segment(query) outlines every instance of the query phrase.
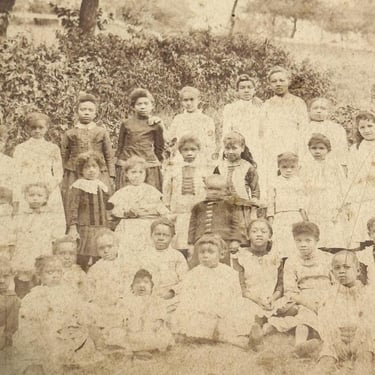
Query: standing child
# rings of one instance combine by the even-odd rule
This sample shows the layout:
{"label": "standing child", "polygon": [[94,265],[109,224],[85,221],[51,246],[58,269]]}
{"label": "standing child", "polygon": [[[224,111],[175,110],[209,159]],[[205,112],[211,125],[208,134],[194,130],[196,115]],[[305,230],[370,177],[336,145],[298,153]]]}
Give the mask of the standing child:
{"label": "standing child", "polygon": [[176,234],[175,241],[173,246],[184,253],[188,248],[187,240],[190,217],[192,208],[195,204],[204,199],[205,192],[204,189],[204,180],[208,173],[207,169],[198,162],[197,157],[201,151],[201,143],[197,137],[190,135],[184,135],[179,140],[178,145],[178,149],[183,160],[169,167],[164,177],[163,194],[163,201],[166,207],[170,209],[172,213],[177,215],[176,220]]}
{"label": "standing child", "polygon": [[162,186],[161,164],[163,160],[164,141],[163,132],[163,125],[161,119],[152,116],[154,105],[154,99],[148,90],[137,88],[130,93],[130,105],[134,112],[134,116],[128,119],[121,125],[116,154],[117,160],[116,164],[117,168],[116,177],[116,188],[119,189],[126,185],[126,172],[124,169],[125,164],[129,158],[136,156],[145,159],[147,163],[147,171],[146,182],[153,186],[161,192]]}
{"label": "standing child", "polygon": [[144,261],[152,275],[155,285],[154,294],[159,297],[165,300],[170,300],[167,304],[172,310],[178,301],[178,296],[180,289],[181,283],[188,270],[188,266],[186,260],[182,254],[169,246],[175,234],[175,228],[173,223],[169,220],[165,218],[154,220],[151,226],[151,236],[153,247],[147,250]]}
{"label": "standing child", "polygon": [[331,157],[335,159],[338,164],[342,167],[345,174],[347,174],[348,154],[348,145],[346,131],[341,125],[329,120],[332,104],[329,99],[319,97],[312,100],[309,105],[309,112],[310,122],[306,129],[305,142],[307,143],[314,133],[319,133],[324,135],[330,140],[332,147]]}
{"label": "standing child", "polygon": [[146,234],[149,233],[151,224],[154,219],[169,212],[162,202],[162,194],[153,186],[145,182],[146,177],[147,165],[145,160],[134,155],[123,164],[121,173],[127,184],[119,190],[110,198],[109,202],[113,204],[112,215],[121,220],[116,229],[120,242],[120,258],[126,258],[130,253],[134,255],[143,251],[146,247],[150,245],[150,240]]}
{"label": "standing child", "polygon": [[31,284],[34,274],[34,269],[35,259],[42,255],[52,255],[52,250],[53,242],[58,238],[64,235],[66,228],[65,220],[61,215],[51,211],[51,209],[48,205],[49,194],[49,190],[47,186],[41,183],[28,184],[24,189],[24,197],[28,205],[28,209],[24,209],[17,215],[15,225],[16,237],[15,250],[12,259],[12,265],[16,273],[15,284],[17,293],[21,298],[30,290]]}
{"label": "standing child", "polygon": [[97,100],[93,95],[82,93],[78,99],[77,113],[78,117],[78,123],[71,129],[67,130],[63,137],[61,145],[61,152],[64,169],[64,176],[62,186],[64,201],[65,206],[68,200],[67,194],[71,185],[81,176],[77,173],[76,166],[78,157],[82,153],[94,151],[101,155],[105,162],[101,164],[99,179],[106,184],[109,190],[113,183],[109,180],[115,178],[114,159],[111,141],[105,128],[97,125],[94,121],[97,114]]}
{"label": "standing child", "polygon": [[349,362],[354,374],[370,374],[373,370],[374,346],[373,342],[374,324],[373,311],[374,313],[373,294],[357,279],[359,274],[359,263],[355,253],[348,251],[341,251],[333,256],[332,263],[332,271],[337,283],[329,289],[329,294],[318,311],[318,315],[320,326],[319,332],[324,344],[320,356],[317,374],[332,374],[341,365],[345,362]]}
{"label": "standing child", "polygon": [[31,137],[27,141],[16,146],[13,156],[18,169],[17,188],[14,195],[14,201],[20,202],[21,208],[27,207],[27,203],[22,199],[22,188],[26,185],[32,183],[37,183],[44,184],[48,187],[49,193],[49,199],[48,204],[52,212],[64,216],[64,211],[60,187],[63,175],[62,162],[59,147],[55,144],[44,139],[50,124],[50,118],[46,115],[38,112],[28,113],[26,120],[26,129]]}
{"label": "standing child", "polygon": [[347,230],[346,226],[347,221],[342,212],[342,207],[347,189],[347,182],[342,168],[335,158],[331,158],[331,142],[327,137],[319,133],[314,133],[308,142],[308,146],[311,156],[302,166],[300,175],[305,185],[308,199],[306,208],[309,219],[323,229],[323,232],[320,239],[320,246],[325,247],[347,247],[347,242],[346,236]]}
{"label": "standing child", "polygon": [[20,305],[20,301],[13,290],[11,290],[12,280],[14,276],[11,265],[8,259],[0,256],[0,351],[8,346],[12,345],[12,338],[18,327],[18,313]]}
{"label": "standing child", "polygon": [[257,79],[246,74],[241,74],[236,81],[236,91],[238,100],[224,106],[223,115],[223,125],[222,132],[223,136],[231,132],[236,131],[244,136],[246,144],[251,150],[251,151],[258,163],[260,163],[262,159],[261,151],[262,149],[260,141],[261,136],[260,131],[260,124],[259,124],[262,101],[256,97]]}
{"label": "standing child", "polygon": [[351,245],[356,245],[366,237],[366,222],[374,215],[375,193],[375,113],[362,111],[357,115],[356,120],[358,143],[352,147],[350,154],[349,175],[349,187],[346,202],[350,203],[353,218],[351,223],[352,227],[350,231],[351,239]]}
{"label": "standing child", "polygon": [[195,251],[198,255],[199,265],[189,271],[182,283],[180,302],[174,316],[174,332],[189,338],[226,342],[243,347],[248,347],[248,336],[251,325],[251,316],[247,320],[244,313],[242,316],[243,308],[243,300],[237,272],[227,265],[220,263],[226,245],[222,239],[216,235],[209,234],[201,237],[195,245]]}
{"label": "standing child", "polygon": [[245,149],[245,138],[239,133],[233,132],[226,135],[223,140],[224,146],[224,158],[220,164],[215,168],[214,173],[219,174],[224,176],[227,182],[227,195],[233,197],[235,202],[238,206],[243,216],[242,225],[245,232],[251,220],[257,217],[257,208],[260,197],[260,191],[258,175],[254,161],[253,164],[243,159],[242,156]]}
{"label": "standing child", "polygon": [[100,154],[93,151],[81,154],[77,157],[76,166],[76,173],[80,178],[71,185],[68,197],[67,208],[67,216],[68,234],[74,238],[80,238],[77,262],[86,272],[90,265],[94,264],[99,258],[95,246],[94,239],[96,232],[101,228],[108,226],[106,207],[109,189],[108,186],[99,179],[101,171],[105,164]]}
{"label": "standing child", "polygon": [[[217,175],[212,175],[205,178],[206,192],[206,199],[196,204],[192,209],[189,227],[188,240],[188,244],[192,246],[205,234],[217,234],[229,245],[233,242],[240,243],[245,241],[246,235],[242,230],[242,220],[243,218],[238,209],[239,208],[226,199],[227,193],[227,181],[223,176]],[[198,264],[197,254],[194,255],[190,265]],[[229,263],[229,254],[222,261]]]}
{"label": "standing child", "polygon": [[292,225],[302,219],[307,221],[306,208],[306,194],[302,180],[298,176],[298,156],[292,152],[287,152],[278,156],[277,158],[280,175],[271,181],[269,187],[268,196],[267,217],[273,227],[276,248],[278,249],[281,258],[288,257],[292,254],[295,246],[291,232]]}
{"label": "standing child", "polygon": [[309,222],[300,222],[293,225],[293,235],[297,249],[297,253],[287,258],[284,268],[284,301],[290,308],[293,304],[296,311],[293,316],[271,317],[268,321],[269,325],[274,327],[281,332],[287,332],[295,327],[295,340],[296,350],[300,355],[304,355],[317,346],[317,339],[307,341],[312,332],[319,332],[319,326],[316,313],[320,303],[325,298],[327,291],[331,284],[330,279],[330,254],[322,252],[317,249],[317,245],[319,240],[319,229],[316,224]]}
{"label": "standing child", "polygon": [[57,256],[60,260],[62,264],[63,268],[62,279],[62,283],[74,289],[74,292],[78,292],[84,300],[88,299],[88,286],[86,273],[82,269],[77,263],[77,240],[73,238],[68,236],[63,237],[58,239],[53,243],[53,254]]}
{"label": "standing child", "polygon": [[[168,131],[168,136],[170,143],[177,144],[183,136],[195,134],[201,141],[201,154],[199,157],[199,163],[211,166],[213,162],[212,160],[216,151],[215,126],[213,119],[203,113],[199,108],[201,94],[199,90],[193,87],[186,86],[181,89],[180,94],[181,102],[184,112],[175,116]],[[180,158],[176,155],[177,160]]]}
{"label": "standing child", "polygon": [[73,367],[79,367],[83,373],[86,366],[93,366],[102,358],[95,350],[94,345],[89,335],[90,313],[88,304],[83,302],[78,294],[73,292],[71,288],[61,284],[62,272],[62,264],[56,256],[43,256],[38,259],[35,266],[41,285],[34,287],[30,293],[22,300],[19,316],[19,328],[14,338],[14,345],[20,354],[17,364],[20,368],[22,374],[34,374],[43,375],[64,373]]}
{"label": "standing child", "polygon": [[282,67],[276,66],[271,69],[268,75],[268,81],[275,95],[269,99],[263,104],[261,112],[261,133],[264,133],[263,152],[265,160],[264,167],[268,174],[267,180],[276,176],[277,170],[276,165],[277,155],[289,151],[293,152],[299,156],[301,151],[305,148],[303,138],[308,121],[308,114],[305,102],[300,98],[291,94],[289,88],[291,81],[291,76],[289,71]]}
{"label": "standing child", "polygon": [[174,344],[173,337],[166,324],[167,314],[159,299],[154,298],[153,289],[154,284],[151,273],[144,269],[140,269],[135,273],[131,288],[132,292],[130,295],[126,295],[124,299],[120,299],[116,307],[116,315],[120,318],[118,323],[112,324],[113,328],[107,331],[105,342],[106,344],[131,350],[136,358],[143,359],[152,359],[152,352],[157,350],[161,352],[165,351]]}

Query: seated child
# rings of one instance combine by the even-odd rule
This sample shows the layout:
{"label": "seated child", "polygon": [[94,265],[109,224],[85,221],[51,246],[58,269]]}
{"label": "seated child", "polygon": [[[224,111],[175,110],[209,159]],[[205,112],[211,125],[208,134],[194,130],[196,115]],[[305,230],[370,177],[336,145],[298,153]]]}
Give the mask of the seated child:
{"label": "seated child", "polygon": [[98,231],[94,239],[96,246],[96,250],[101,258],[90,269],[87,275],[90,298],[91,302],[95,305],[98,315],[96,324],[102,327],[107,327],[107,322],[113,318],[113,306],[115,306],[119,298],[125,293],[129,293],[130,289],[131,280],[135,266],[132,268],[131,263],[131,259],[127,258],[126,266],[118,257],[119,242],[114,232],[106,228]]}
{"label": "seated child", "polygon": [[264,219],[256,219],[250,223],[248,230],[249,232],[250,244],[250,248],[241,248],[237,254],[238,263],[243,268],[240,272],[240,280],[243,296],[247,301],[248,309],[256,318],[259,329],[267,319],[263,318],[269,318],[276,311],[275,304],[282,295],[283,290],[282,279],[283,264],[273,247],[271,239],[272,233],[272,228],[268,221]]}
{"label": "seated child", "polygon": [[63,268],[62,280],[61,283],[71,287],[82,296],[83,299],[88,299],[88,290],[87,275],[77,263],[77,240],[73,239],[73,237],[65,236],[61,238],[56,240],[53,245],[53,254],[57,256],[60,260],[62,264]]}
{"label": "seated child", "polygon": [[237,271],[225,264],[219,263],[225,248],[225,243],[218,235],[208,234],[201,237],[196,243],[195,248],[200,264],[188,272],[182,283],[180,298],[180,302],[173,316],[173,325],[175,333],[191,339],[227,342],[242,347],[248,347],[248,337],[252,321],[251,317],[243,314],[243,300]]}
{"label": "seated child", "polygon": [[51,211],[48,205],[49,193],[47,186],[39,183],[26,185],[24,192],[25,199],[28,204],[28,209],[25,209],[17,215],[15,224],[16,236],[15,250],[12,259],[12,266],[16,273],[15,284],[17,294],[22,298],[30,289],[34,273],[35,259],[42,255],[52,255],[52,245],[55,239],[64,235],[66,228],[65,219],[61,220],[61,216],[55,212]]}
{"label": "seated child", "polygon": [[168,167],[163,179],[163,201],[167,208],[171,210],[171,213],[176,215],[176,234],[173,247],[184,253],[188,248],[187,239],[189,223],[192,208],[195,204],[204,199],[205,192],[204,189],[204,179],[208,174],[208,169],[198,163],[197,157],[201,152],[201,142],[196,136],[190,135],[184,135],[179,139],[178,146],[178,150],[183,160]]}
{"label": "seated child", "polygon": [[329,289],[329,294],[318,311],[318,315],[320,327],[319,332],[324,343],[318,365],[318,374],[331,374],[343,362],[348,361],[353,365],[356,374],[369,374],[373,366],[374,348],[373,344],[374,322],[373,314],[374,310],[373,295],[357,278],[359,274],[359,263],[354,251],[341,251],[332,257],[332,271],[337,283]]}
{"label": "seated child", "polygon": [[152,356],[152,351],[166,351],[174,342],[172,335],[166,325],[166,321],[167,313],[162,307],[158,298],[154,298],[153,291],[153,280],[151,275],[147,270],[141,269],[135,273],[131,287],[132,293],[119,301],[116,307],[118,322],[114,323],[112,328],[107,331],[105,335],[105,344],[127,349],[132,351],[135,357],[143,359],[150,359]]}
{"label": "seated child", "polygon": [[155,285],[153,294],[166,300],[170,300],[168,303],[168,309],[174,309],[177,301],[181,283],[188,270],[188,266],[185,258],[180,252],[170,247],[171,242],[175,234],[175,228],[173,223],[169,220],[165,218],[161,218],[154,221],[151,225],[151,236],[153,247],[147,250],[146,256],[143,261],[152,275]]}
{"label": "seated child", "polygon": [[288,257],[293,254],[293,250],[295,246],[291,232],[291,228],[293,224],[301,220],[307,220],[306,209],[306,194],[303,182],[298,175],[298,156],[290,152],[286,152],[277,156],[277,159],[280,175],[276,177],[270,182],[267,197],[268,201],[267,210],[267,218],[270,222],[273,228],[275,244],[281,258]]}
{"label": "seated child", "polygon": [[319,229],[316,224],[309,222],[300,222],[293,225],[292,231],[295,242],[297,253],[287,259],[284,266],[284,295],[285,309],[281,308],[277,312],[281,316],[271,317],[268,321],[269,325],[275,328],[280,332],[287,332],[295,327],[295,336],[296,352],[301,355],[317,347],[317,339],[307,341],[310,333],[314,331],[319,333],[319,327],[316,313],[320,302],[325,298],[327,291],[331,284],[330,277],[330,263],[331,255],[318,250],[317,246],[319,239]]}
{"label": "seated child", "polygon": [[[375,244],[371,244],[373,245],[366,246],[363,251],[359,251],[357,254],[359,261],[366,266],[367,275],[367,284],[371,286],[375,286]],[[368,235],[371,240],[375,242],[375,217],[373,217],[368,220],[367,225]]]}
{"label": "seated child", "polygon": [[14,246],[16,238],[13,216],[12,191],[5,187],[0,186],[0,215],[1,219],[0,226],[0,255],[10,260],[13,254],[14,250]]}
{"label": "seated child", "polygon": [[[195,134],[202,143],[202,150],[201,155],[198,156],[198,163],[202,166],[212,166],[212,159],[216,151],[215,126],[213,119],[203,113],[199,108],[201,94],[199,90],[193,87],[187,86],[180,91],[180,98],[184,112],[175,116],[168,131],[168,136],[170,144],[177,144],[183,136]],[[174,161],[181,159],[179,155],[172,151],[171,159]]]}
{"label": "seated child", "polygon": [[108,201],[113,204],[112,215],[121,220],[115,230],[118,236],[120,243],[120,252],[119,257],[125,259],[129,256],[138,255],[150,244],[150,239],[144,234],[149,233],[151,224],[154,219],[169,212],[162,202],[162,194],[153,186],[145,182],[147,165],[146,161],[142,158],[134,156],[122,164],[122,174],[127,178],[127,184],[116,192]]}
{"label": "seated child", "polygon": [[346,238],[347,220],[344,216],[342,208],[347,188],[347,182],[343,170],[337,160],[331,157],[331,141],[325,135],[318,133],[314,133],[308,141],[308,148],[312,156],[303,163],[300,173],[301,178],[305,185],[306,192],[308,197],[307,202],[306,209],[309,220],[317,224],[320,228],[324,228],[324,232],[321,233],[320,246],[327,247],[344,247],[348,246],[348,242]]}
{"label": "seated child", "polygon": [[20,301],[14,291],[10,290],[12,284],[12,280],[14,276],[10,263],[8,259],[0,256],[0,350],[12,345],[12,337],[18,328],[18,313],[20,305]]}
{"label": "seated child", "polygon": [[67,287],[61,283],[62,273],[62,265],[60,259],[55,256],[43,256],[37,259],[35,266],[41,285],[34,287],[31,291],[22,301],[19,316],[19,327],[14,337],[14,345],[20,355],[16,365],[22,374],[34,374],[43,375],[69,372],[69,367],[73,366],[84,367],[96,364],[102,358],[95,350],[94,345],[89,336],[90,312],[88,305],[84,303],[78,294],[73,292],[72,288]]}

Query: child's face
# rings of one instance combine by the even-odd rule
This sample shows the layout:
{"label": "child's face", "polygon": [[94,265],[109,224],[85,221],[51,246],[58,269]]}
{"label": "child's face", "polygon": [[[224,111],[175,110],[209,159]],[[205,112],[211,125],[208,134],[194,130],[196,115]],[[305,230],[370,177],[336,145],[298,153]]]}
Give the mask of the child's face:
{"label": "child's face", "polygon": [[227,159],[227,160],[231,162],[235,162],[241,159],[241,154],[244,150],[244,146],[243,146],[238,143],[228,143],[224,145],[224,155]]}
{"label": "child's face", "polygon": [[295,236],[294,239],[297,249],[302,257],[305,258],[309,258],[313,253],[316,249],[318,241],[313,235],[309,234],[302,233]]}
{"label": "child's face", "polygon": [[151,238],[155,248],[158,250],[164,250],[168,248],[171,241],[173,237],[171,232],[171,228],[165,225],[160,224],[155,227],[151,235]]}
{"label": "child's face", "polygon": [[98,253],[101,258],[107,261],[114,261],[117,257],[118,251],[118,247],[113,237],[109,235],[104,235],[100,237],[98,237],[96,242],[97,250]]}
{"label": "child's face", "polygon": [[132,287],[133,293],[137,296],[147,296],[151,295],[152,291],[153,288],[152,283],[149,277],[137,277],[133,282]]}
{"label": "child's face", "polygon": [[82,171],[82,175],[84,179],[90,180],[94,180],[98,178],[100,174],[100,170],[99,166],[95,161],[91,160],[89,160],[83,167]]}
{"label": "child's face", "polygon": [[0,295],[5,294],[8,290],[10,286],[12,280],[14,276],[12,272],[10,267],[5,265],[0,265]]}
{"label": "child's face", "polygon": [[54,263],[50,262],[51,263],[46,264],[40,274],[41,284],[50,287],[52,287],[60,284],[62,277],[62,266],[59,264],[55,262]]}
{"label": "child's face", "polygon": [[242,81],[240,82],[239,82],[237,91],[239,99],[247,101],[249,101],[254,97],[255,93],[255,88],[252,82],[250,81]]}
{"label": "child's face", "polygon": [[70,242],[66,242],[64,243],[60,243],[57,248],[55,252],[56,255],[60,260],[64,268],[71,268],[75,263],[76,265],[77,257],[77,248],[75,244]]}
{"label": "child's face", "polygon": [[95,104],[91,102],[87,101],[88,102],[83,102],[79,104],[78,109],[78,114],[79,120],[81,124],[88,124],[92,122],[95,119],[97,110]]}
{"label": "child's face", "polygon": [[334,257],[332,264],[332,268],[333,274],[337,281],[342,285],[349,287],[353,286],[355,283],[359,274],[359,269],[350,257],[345,254],[339,254]]}
{"label": "child's face", "polygon": [[283,176],[285,178],[290,178],[297,174],[298,167],[298,163],[296,162],[288,161],[284,161],[279,164],[279,169],[282,177]]}
{"label": "child's face", "polygon": [[29,130],[30,137],[37,139],[43,139],[48,130],[48,126],[46,122],[43,120],[37,120],[30,124],[28,131]]}
{"label": "child's face", "polygon": [[181,101],[183,109],[189,113],[193,113],[197,111],[200,102],[199,97],[192,93],[186,92],[182,95]]}
{"label": "child's face", "polygon": [[151,100],[149,98],[145,97],[142,97],[137,99],[134,105],[134,109],[137,114],[143,117],[148,117],[152,112],[153,108],[153,104]]}
{"label": "child's face", "polygon": [[45,205],[48,200],[48,196],[45,188],[37,186],[31,186],[25,193],[25,198],[28,203],[30,208],[33,209],[37,209]]}
{"label": "child's face", "polygon": [[198,249],[198,255],[199,263],[204,266],[210,268],[214,268],[218,266],[220,261],[221,255],[221,250],[216,245],[208,243],[206,243],[201,245]]}
{"label": "child's face", "polygon": [[130,169],[126,172],[126,175],[128,180],[131,185],[137,186],[141,184],[145,181],[146,175],[146,169],[139,165],[136,165]]}
{"label": "child's face", "polygon": [[375,224],[373,224],[371,228],[370,226],[370,230],[368,232],[369,238],[374,241],[375,241]]}
{"label": "child's face", "polygon": [[326,156],[328,153],[329,152],[325,144],[321,143],[315,143],[317,144],[312,144],[309,148],[309,150],[314,159],[319,161],[327,159],[326,158]]}
{"label": "child's face", "polygon": [[182,156],[184,161],[189,163],[193,162],[196,158],[199,152],[200,151],[198,146],[195,143],[191,142],[187,142],[180,148],[180,152]]}
{"label": "child's face", "polygon": [[225,197],[227,190],[227,188],[226,183],[210,183],[210,185],[205,187],[206,191],[206,197],[209,199],[217,199]]}
{"label": "child's face", "polygon": [[360,120],[358,124],[358,130],[362,137],[366,140],[371,141],[375,140],[375,122],[374,120],[362,119],[364,120]]}
{"label": "child's face", "polygon": [[309,113],[310,115],[310,119],[314,121],[323,121],[327,119],[329,115],[329,102],[326,100],[321,99],[323,100],[317,100],[311,104]]}
{"label": "child's face", "polygon": [[265,246],[270,240],[271,238],[271,234],[269,229],[266,223],[255,221],[251,226],[249,234],[249,239],[252,246],[260,248]]}
{"label": "child's face", "polygon": [[285,73],[281,72],[279,72],[271,75],[269,82],[272,89],[276,95],[281,96],[285,95],[288,91],[289,85],[290,83],[288,77]]}

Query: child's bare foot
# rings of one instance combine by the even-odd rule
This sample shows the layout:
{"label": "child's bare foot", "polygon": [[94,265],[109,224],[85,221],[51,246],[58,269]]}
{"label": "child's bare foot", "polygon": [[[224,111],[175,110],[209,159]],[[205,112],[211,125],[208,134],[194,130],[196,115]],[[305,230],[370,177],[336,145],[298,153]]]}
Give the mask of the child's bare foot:
{"label": "child's bare foot", "polygon": [[152,359],[153,356],[151,352],[145,351],[136,351],[138,352],[134,352],[134,357],[140,360],[148,360]]}
{"label": "child's bare foot", "polygon": [[312,339],[295,345],[295,353],[300,357],[312,357],[316,353],[320,346],[320,341],[316,339]]}

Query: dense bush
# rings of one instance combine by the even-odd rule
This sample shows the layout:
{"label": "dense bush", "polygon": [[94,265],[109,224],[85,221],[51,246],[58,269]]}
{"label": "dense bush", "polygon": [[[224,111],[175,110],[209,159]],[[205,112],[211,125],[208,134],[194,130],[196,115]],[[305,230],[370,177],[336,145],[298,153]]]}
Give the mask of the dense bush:
{"label": "dense bush", "polygon": [[[148,87],[155,96],[157,105],[156,111],[168,119],[179,110],[178,97],[178,90],[185,85],[194,85],[204,93],[203,100],[203,108],[219,120],[219,109],[233,97],[233,80],[238,73],[248,72],[259,77],[258,95],[264,99],[271,95],[266,80],[266,75],[271,66],[278,64],[291,68],[293,75],[291,91],[307,100],[318,95],[332,95],[329,76],[324,72],[319,72],[306,63],[298,64],[294,63],[286,52],[267,42],[252,40],[244,36],[237,35],[233,38],[214,36],[207,32],[199,32],[182,35],[163,37],[129,32],[129,39],[122,39],[118,36],[101,34],[91,38],[83,38],[78,33],[58,34],[58,46],[33,45],[24,38],[4,41],[0,46],[0,80],[1,84],[0,105],[4,113],[4,120],[10,131],[9,151],[18,143],[24,139],[23,123],[24,115],[30,110],[40,110],[51,116],[54,125],[49,132],[49,138],[58,143],[62,132],[74,123],[74,112],[77,94],[82,90],[92,92],[101,98],[99,118],[111,130],[112,136],[116,135],[120,123],[129,113],[128,93],[131,89],[138,86]],[[341,116],[341,120],[347,123],[345,112]]]}

